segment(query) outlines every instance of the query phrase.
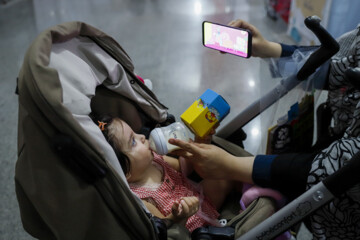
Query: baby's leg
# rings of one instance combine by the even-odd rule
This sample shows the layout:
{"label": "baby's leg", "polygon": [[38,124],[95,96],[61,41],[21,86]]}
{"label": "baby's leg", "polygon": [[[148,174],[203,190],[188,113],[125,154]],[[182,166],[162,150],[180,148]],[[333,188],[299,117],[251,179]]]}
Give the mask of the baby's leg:
{"label": "baby's leg", "polygon": [[232,181],[222,180],[221,180],[204,179],[201,184],[202,184],[204,194],[211,202],[216,208],[216,209],[220,209],[220,208],[224,202],[225,199],[230,192],[235,189],[235,185],[239,185],[239,183],[236,183]]}

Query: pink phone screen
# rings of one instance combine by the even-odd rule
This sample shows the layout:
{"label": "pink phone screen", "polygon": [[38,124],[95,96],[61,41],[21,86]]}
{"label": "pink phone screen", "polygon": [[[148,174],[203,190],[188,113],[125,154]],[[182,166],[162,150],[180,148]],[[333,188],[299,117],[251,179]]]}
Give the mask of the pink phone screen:
{"label": "pink phone screen", "polygon": [[248,57],[248,39],[249,35],[247,31],[236,29],[214,24],[205,21],[204,26],[204,46],[221,51],[230,53],[244,57]]}

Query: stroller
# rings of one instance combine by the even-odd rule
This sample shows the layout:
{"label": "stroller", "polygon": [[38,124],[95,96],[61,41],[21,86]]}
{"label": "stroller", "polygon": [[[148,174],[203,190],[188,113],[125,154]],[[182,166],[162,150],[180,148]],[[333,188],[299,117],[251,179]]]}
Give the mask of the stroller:
{"label": "stroller", "polygon": [[[89,117],[90,111],[99,114],[109,113],[123,119],[136,131],[146,135],[156,126],[166,125],[174,121],[167,108],[158,101],[156,97],[136,76],[130,58],[117,42],[102,32],[84,23],[70,22],[49,29],[40,34],[30,47],[27,53],[18,79],[19,115],[18,162],[17,160],[15,183],[24,229],[33,236],[40,239],[190,239],[189,232],[182,226],[164,222],[152,216],[140,200],[130,190],[125,177],[114,153],[97,127]],[[253,207],[236,219],[236,225],[240,222],[245,227],[241,230],[245,232],[267,218],[274,209],[272,202],[265,198],[253,202]],[[234,239],[233,227],[227,232],[221,231],[218,236],[217,229],[209,233],[223,239]],[[267,212],[254,219],[255,212],[264,209],[264,204]],[[234,144],[228,144],[234,149]]]}
{"label": "stroller", "polygon": [[[167,224],[152,216],[139,198],[131,192],[116,156],[99,129],[90,119],[89,114],[93,113],[98,115],[107,114],[120,117],[129,124],[134,131],[148,135],[153,128],[174,122],[174,118],[168,113],[167,108],[158,101],[156,97],[139,79],[134,73],[134,68],[129,57],[117,42],[102,32],[84,23],[78,22],[69,22],[49,29],[40,34],[30,47],[25,57],[24,63],[19,75],[17,92],[19,96],[19,125],[18,156],[15,181],[23,226],[32,236],[41,239],[167,239],[190,239],[188,230],[177,224]],[[270,200],[256,201],[259,207]],[[264,219],[270,214],[260,214],[259,221]],[[268,213],[273,211],[272,204],[268,204]],[[250,225],[256,225],[258,221],[251,221]]]}

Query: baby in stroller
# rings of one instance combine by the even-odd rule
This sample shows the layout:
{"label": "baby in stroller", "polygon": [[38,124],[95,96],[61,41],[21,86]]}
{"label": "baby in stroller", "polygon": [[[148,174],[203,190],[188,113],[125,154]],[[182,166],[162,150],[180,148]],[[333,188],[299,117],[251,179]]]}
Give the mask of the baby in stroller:
{"label": "baby in stroller", "polygon": [[164,219],[169,219],[177,223],[184,224],[191,231],[208,224],[215,225],[220,225],[216,220],[219,216],[218,210],[221,206],[229,192],[234,188],[234,181],[204,179],[201,183],[201,185],[190,182],[181,172],[181,167],[178,159],[168,156],[161,156],[152,151],[149,147],[149,143],[144,135],[135,133],[127,123],[119,118],[112,118],[109,114],[97,119],[92,117],[94,121],[99,127],[107,140],[114,150],[121,165],[131,190],[142,200],[151,213],[157,217]]}

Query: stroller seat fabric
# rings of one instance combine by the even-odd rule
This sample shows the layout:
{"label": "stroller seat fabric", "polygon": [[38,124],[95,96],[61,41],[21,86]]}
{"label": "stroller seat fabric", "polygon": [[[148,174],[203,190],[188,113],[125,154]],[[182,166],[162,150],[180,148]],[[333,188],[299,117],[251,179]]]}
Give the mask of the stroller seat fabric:
{"label": "stroller seat fabric", "polygon": [[96,44],[90,39],[83,37],[78,37],[62,43],[53,44],[50,58],[49,67],[57,70],[62,88],[62,103],[72,114],[74,118],[78,121],[82,128],[92,136],[99,146],[106,159],[108,159],[112,166],[121,177],[126,180],[124,176],[119,163],[114,153],[98,127],[92,121],[89,116],[91,112],[90,103],[91,99],[95,94],[96,86],[103,84],[112,89],[116,90],[119,84],[125,85],[127,82],[126,91],[130,93],[134,91],[125,77],[125,72],[121,65],[112,58]]}

